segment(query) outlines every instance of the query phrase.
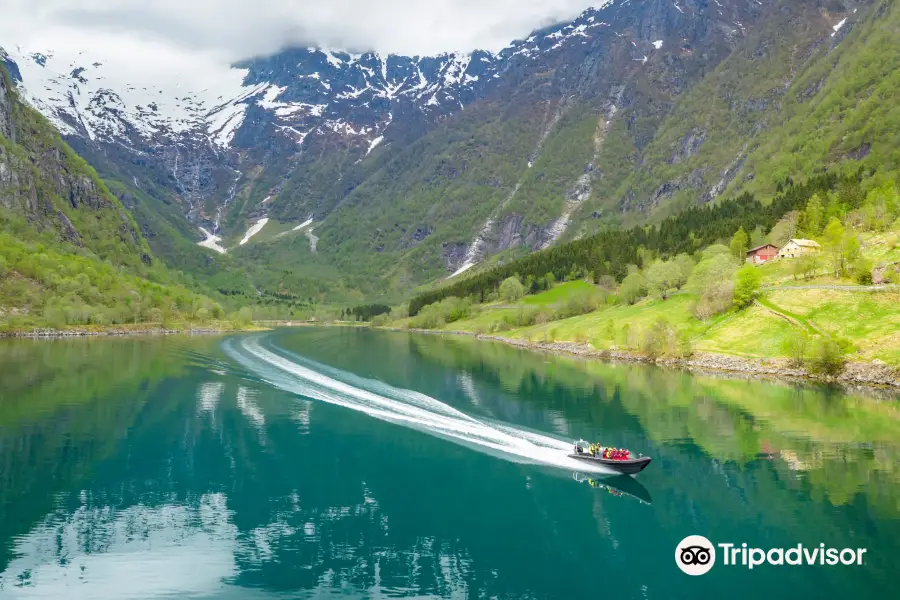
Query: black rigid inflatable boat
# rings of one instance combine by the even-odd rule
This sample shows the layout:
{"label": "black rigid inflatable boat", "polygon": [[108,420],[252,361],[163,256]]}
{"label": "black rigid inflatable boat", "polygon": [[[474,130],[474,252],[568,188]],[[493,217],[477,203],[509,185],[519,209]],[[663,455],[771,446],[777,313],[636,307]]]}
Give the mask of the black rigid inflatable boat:
{"label": "black rigid inflatable boat", "polygon": [[640,456],[634,457],[628,452],[628,458],[606,458],[608,448],[586,442],[584,440],[580,440],[574,444],[574,453],[567,455],[571,458],[593,464],[599,464],[609,468],[619,473],[627,475],[633,475],[638,473],[648,466],[651,461],[651,457]]}

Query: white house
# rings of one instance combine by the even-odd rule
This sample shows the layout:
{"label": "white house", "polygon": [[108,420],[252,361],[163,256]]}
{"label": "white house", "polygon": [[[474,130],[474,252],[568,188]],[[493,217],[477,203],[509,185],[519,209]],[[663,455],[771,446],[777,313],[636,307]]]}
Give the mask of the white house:
{"label": "white house", "polygon": [[818,252],[821,248],[819,244],[813,240],[803,239],[791,239],[785,246],[781,248],[777,255],[778,259],[789,258],[795,258],[809,253]]}

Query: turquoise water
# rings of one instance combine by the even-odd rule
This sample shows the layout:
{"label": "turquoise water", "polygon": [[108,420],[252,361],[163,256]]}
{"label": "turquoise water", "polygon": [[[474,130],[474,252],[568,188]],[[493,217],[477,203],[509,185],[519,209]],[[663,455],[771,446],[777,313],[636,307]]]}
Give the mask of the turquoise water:
{"label": "turquoise water", "polygon": [[[594,363],[533,353],[472,339],[334,328],[291,330],[221,337],[0,342],[0,598],[685,598],[894,598],[898,578],[893,567],[900,545],[900,408],[891,393],[850,393],[831,388],[690,374],[644,366]],[[676,545],[689,534],[765,549],[798,545],[867,548],[864,565],[727,567],[719,563],[701,578],[684,575],[673,561]],[[573,440],[584,436],[653,456],[651,467],[632,480],[587,472],[564,456]]]}

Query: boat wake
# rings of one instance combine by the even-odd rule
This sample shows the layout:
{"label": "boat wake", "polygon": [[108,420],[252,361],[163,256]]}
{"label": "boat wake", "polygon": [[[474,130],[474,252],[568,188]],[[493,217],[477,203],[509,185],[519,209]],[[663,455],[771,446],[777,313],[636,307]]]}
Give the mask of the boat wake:
{"label": "boat wake", "polygon": [[394,387],[379,381],[360,377],[279,349],[263,347],[262,336],[244,338],[229,338],[222,344],[225,351],[236,361],[273,386],[298,395],[351,409],[381,420],[425,432],[509,461],[555,467],[572,471],[591,471],[600,474],[617,474],[606,467],[589,465],[565,456],[571,448],[571,442],[513,426],[470,416],[432,397],[414,391]]}

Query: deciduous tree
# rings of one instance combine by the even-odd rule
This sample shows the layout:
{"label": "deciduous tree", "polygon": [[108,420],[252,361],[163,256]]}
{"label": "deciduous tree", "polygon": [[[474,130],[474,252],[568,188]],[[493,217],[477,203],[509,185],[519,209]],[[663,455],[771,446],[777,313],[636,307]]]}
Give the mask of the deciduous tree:
{"label": "deciduous tree", "polygon": [[649,267],[646,277],[647,285],[654,295],[658,296],[663,300],[667,299],[669,290],[677,286],[681,278],[682,274],[680,269],[674,261],[665,261],[657,260]]}
{"label": "deciduous tree", "polygon": [[739,310],[745,308],[751,304],[758,294],[762,277],[758,268],[751,265],[745,265],[737,271],[735,281],[733,303],[734,307]]}
{"label": "deciduous tree", "polygon": [[742,260],[745,256],[748,249],[749,237],[741,226],[734,235],[730,243],[730,250],[732,255],[736,258]]}
{"label": "deciduous tree", "polygon": [[503,281],[500,286],[499,292],[502,299],[507,302],[514,302],[522,298],[525,292],[524,287],[518,277],[519,276],[511,276]]}

